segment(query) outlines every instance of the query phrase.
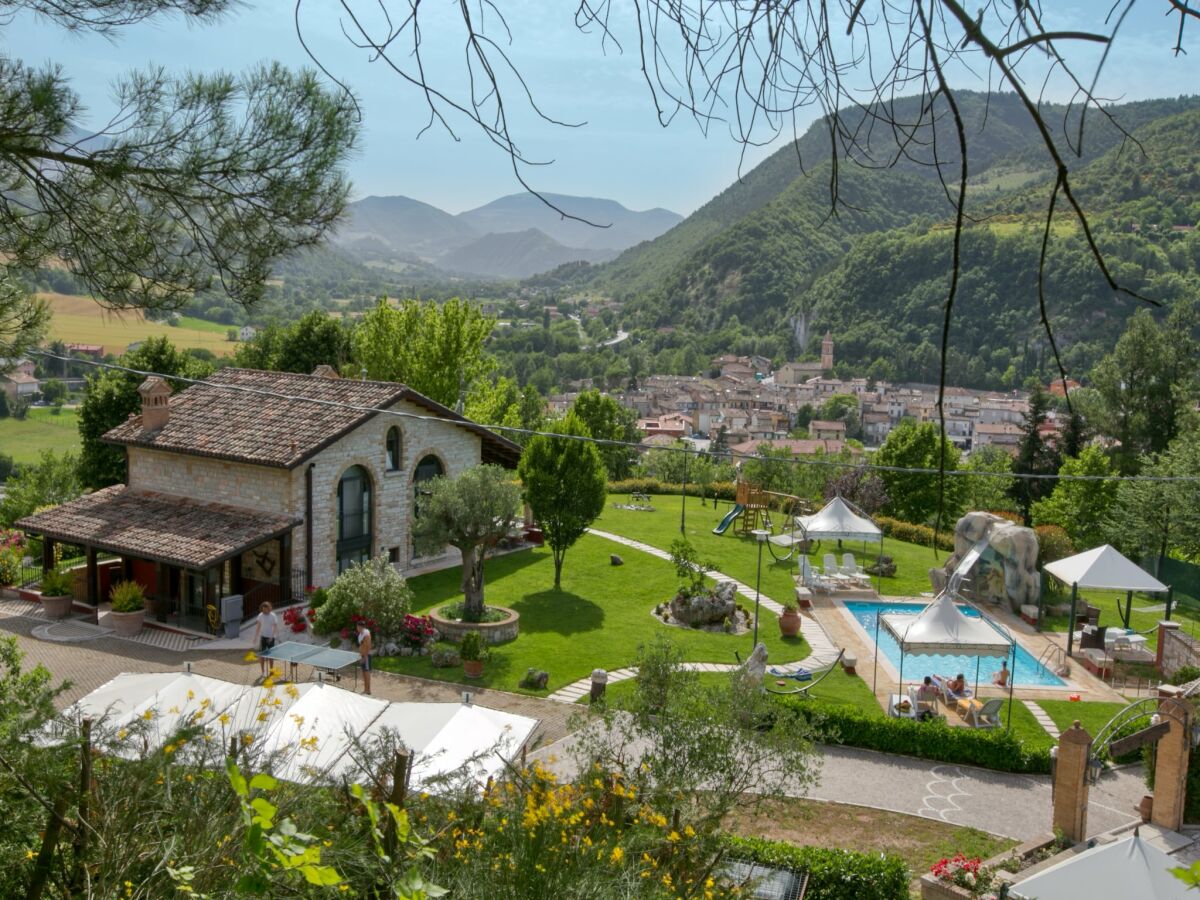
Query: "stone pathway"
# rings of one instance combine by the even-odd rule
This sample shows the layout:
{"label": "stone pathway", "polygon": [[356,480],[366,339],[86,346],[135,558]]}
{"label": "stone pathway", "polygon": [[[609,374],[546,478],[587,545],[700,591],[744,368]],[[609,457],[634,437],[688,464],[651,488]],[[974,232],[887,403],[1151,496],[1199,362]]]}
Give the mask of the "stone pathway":
{"label": "stone pathway", "polygon": [[1053,720],[1040,706],[1035,700],[1020,700],[1029,710],[1042,728],[1053,738],[1056,740],[1060,737],[1060,731]]}
{"label": "stone pathway", "polygon": [[[813,651],[808,657],[795,662],[773,666],[777,670],[791,674],[802,668],[817,669],[830,665],[838,654],[838,648],[814,618],[802,614],[802,634]],[[571,705],[590,693],[590,677],[580,679],[550,694],[547,699]],[[614,534],[589,528],[591,534],[666,560],[670,559],[669,553],[651,545]],[[712,570],[705,573],[719,583],[732,582],[738,594],[752,602],[756,597],[752,588],[719,571]],[[684,668],[692,672],[713,673],[733,671],[740,667],[730,664],[708,663],[685,663]],[[638,672],[634,666],[608,672],[608,685],[635,678]],[[759,605],[777,615],[783,614],[783,606],[760,591]]]}
{"label": "stone pathway", "polygon": [[107,613],[100,614],[98,626],[81,617],[71,617],[60,620],[49,619],[44,613],[40,604],[18,599],[0,601],[0,618],[13,616],[40,621],[48,626],[62,625],[66,627],[50,627],[37,636],[41,639],[76,642],[91,639],[85,636],[89,628],[97,630],[91,633],[91,637],[109,636],[115,639],[177,652],[205,646],[210,643],[206,638],[155,628],[145,628],[137,635],[128,637],[116,635],[106,621]]}

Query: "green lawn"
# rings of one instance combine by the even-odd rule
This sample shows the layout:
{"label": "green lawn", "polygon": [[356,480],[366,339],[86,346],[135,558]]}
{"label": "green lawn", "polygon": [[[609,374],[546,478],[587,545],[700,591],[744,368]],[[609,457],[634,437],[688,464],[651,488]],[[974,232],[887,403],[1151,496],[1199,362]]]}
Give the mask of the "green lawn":
{"label": "green lawn", "polygon": [[[731,506],[730,502],[720,501],[715,511],[711,504],[701,507],[699,498],[687,497],[686,534],[702,559],[714,562],[719,570],[753,587],[755,583],[759,550],[753,537],[736,535],[732,526],[721,537],[711,532]],[[625,495],[610,495],[608,505],[595,524],[595,528],[635,539],[666,550],[680,534],[680,498],[675,495],[657,495],[650,498],[656,510],[652,512],[615,509],[613,503],[627,501]],[[930,590],[928,569],[943,564],[949,554],[885,537],[882,551],[893,558],[897,566],[896,577],[882,579],[880,594],[893,596],[915,596]],[[791,595],[798,561],[775,562],[768,549],[762,551],[762,592],[773,599],[782,601]],[[847,542],[840,549],[833,540],[819,543],[810,557],[813,564],[820,566],[824,553],[835,552],[840,562],[842,552],[853,552],[861,565],[867,565],[877,552],[877,545]]]}
{"label": "green lawn", "polygon": [[1006,724],[1011,724],[1012,732],[1030,749],[1055,746],[1056,742],[1037,721],[1030,710],[1018,699],[1014,698],[1012,704],[1012,710],[1011,723],[1008,720],[1008,702],[1006,698],[1001,710],[1001,720]]}
{"label": "green lawn", "polygon": [[[494,648],[480,685],[515,691],[527,668],[536,667],[550,672],[549,691],[587,676],[594,668],[619,669],[633,662],[638,646],[662,633],[681,645],[689,661],[735,663],[735,649],[746,655],[751,649],[751,636],[690,631],[662,624],[652,613],[655,606],[673,596],[677,580],[669,562],[587,535],[566,554],[562,590],[553,590],[553,562],[548,549],[535,549],[493,559],[487,563],[486,599],[489,604],[510,607],[521,614],[520,635],[515,641]],[[461,599],[459,567],[409,580],[415,595],[415,613]],[[782,639],[775,616],[763,609],[760,631],[773,663],[795,661],[812,652],[804,638]],[[411,675],[458,682],[465,681],[461,667],[435,669],[427,657],[380,659],[379,668]],[[608,556],[619,551],[626,564],[612,567]]]}
{"label": "green lawn", "polygon": [[179,327],[225,335],[232,329],[236,331],[238,326],[227,325],[202,319],[192,316],[180,316],[178,323]]}
{"label": "green lawn", "polygon": [[62,408],[56,416],[52,407],[31,407],[26,418],[20,421],[9,417],[0,420],[0,452],[11,455],[17,463],[35,462],[43,450],[66,451],[79,451],[80,439],[77,427],[77,411],[73,408]]}
{"label": "green lawn", "polygon": [[1075,720],[1080,721],[1082,727],[1094,738],[1107,722],[1120,711],[1125,708],[1126,704],[1111,702],[1073,702],[1065,700],[1043,700],[1037,702],[1061,730],[1067,730]]}

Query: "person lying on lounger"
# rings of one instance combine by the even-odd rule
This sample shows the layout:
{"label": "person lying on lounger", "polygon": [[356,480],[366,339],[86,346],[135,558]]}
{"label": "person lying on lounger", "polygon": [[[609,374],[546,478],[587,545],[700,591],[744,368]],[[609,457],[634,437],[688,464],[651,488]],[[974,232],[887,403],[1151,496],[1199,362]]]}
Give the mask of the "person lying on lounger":
{"label": "person lying on lounger", "polygon": [[957,695],[963,695],[966,691],[966,685],[963,673],[958,673],[957,676],[951,679],[944,676],[942,677],[944,689],[948,694]]}
{"label": "person lying on lounger", "polygon": [[925,676],[923,684],[917,688],[916,696],[918,701],[923,702],[932,702],[937,700],[939,693],[930,676]]}

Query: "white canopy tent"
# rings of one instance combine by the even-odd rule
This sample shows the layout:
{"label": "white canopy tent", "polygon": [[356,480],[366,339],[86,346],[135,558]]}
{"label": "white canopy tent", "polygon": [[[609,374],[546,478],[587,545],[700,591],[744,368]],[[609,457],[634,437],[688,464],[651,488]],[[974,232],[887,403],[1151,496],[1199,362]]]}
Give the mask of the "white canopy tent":
{"label": "white canopy tent", "polygon": [[121,674],[66,709],[50,736],[85,718],[92,719],[97,733],[107,735],[106,752],[129,757],[152,751],[175,739],[181,728],[201,729],[200,737],[179,750],[179,759],[201,765],[235,741],[251,746],[279,778],[302,783],[343,780],[366,781],[358,749],[396,740],[413,754],[412,784],[424,787],[435,777],[458,772],[480,782],[502,770],[505,760],[515,755],[537,726],[536,719],[463,703],[392,703],[320,683],[266,687],[239,685],[191,673]]}
{"label": "white canopy tent", "polygon": [[1133,591],[1140,591],[1153,593],[1170,591],[1169,587],[1128,559],[1110,545],[1106,544],[1081,553],[1046,564],[1044,570],[1072,588],[1071,619],[1068,628],[1068,657],[1071,652],[1079,588],[1126,591],[1126,606],[1123,618],[1127,629],[1129,625]]}
{"label": "white canopy tent", "polygon": [[[1000,632],[997,626],[981,616],[967,616],[958,606],[952,593],[946,590],[918,613],[886,613],[877,618],[877,631],[880,624],[897,642],[901,650],[900,683],[902,688],[905,655],[964,655],[977,657],[977,664],[975,696],[978,696],[979,660],[984,657],[1011,658],[1010,676],[1008,680],[1010,721],[1016,643],[1012,637]],[[877,648],[876,655],[876,667],[879,653]],[[878,649],[878,633],[875,645]]]}
{"label": "white canopy tent", "polygon": [[1141,900],[1187,900],[1195,895],[1186,884],[1173,876],[1170,870],[1182,864],[1135,834],[1127,838],[1090,848],[1067,860],[1045,869],[1012,886],[1007,896],[1021,900],[1075,900],[1084,896],[1090,900],[1126,900],[1137,897]]}
{"label": "white canopy tent", "polygon": [[882,533],[879,527],[868,518],[853,510],[848,503],[839,496],[835,496],[820,511],[808,516],[797,516],[797,524],[807,538],[813,540],[832,539],[860,540],[870,542],[882,542]]}

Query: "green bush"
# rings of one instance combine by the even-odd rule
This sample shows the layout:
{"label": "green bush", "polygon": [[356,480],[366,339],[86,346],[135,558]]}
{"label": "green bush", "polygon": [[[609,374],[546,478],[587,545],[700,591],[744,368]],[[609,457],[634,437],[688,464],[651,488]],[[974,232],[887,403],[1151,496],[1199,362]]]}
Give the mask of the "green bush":
{"label": "green bush", "polygon": [[1200,667],[1192,666],[1184,666],[1173,673],[1170,678],[1170,683],[1177,685],[1183,685],[1195,680],[1200,679]]}
{"label": "green bush", "polygon": [[489,655],[487,647],[478,631],[471,630],[464,635],[459,647],[459,656],[462,661],[479,661],[486,660]]}
{"label": "green bush", "polygon": [[1076,552],[1072,542],[1066,531],[1061,526],[1050,524],[1037,525],[1034,529],[1037,536],[1039,548],[1039,564],[1043,565],[1072,555]]}
{"label": "green bush", "polygon": [[890,517],[877,515],[873,518],[885,536],[923,546],[934,546],[938,549],[954,552],[954,534],[953,523],[937,532],[929,526],[911,523]]}
{"label": "green bush", "polygon": [[363,563],[354,565],[340,574],[327,591],[327,600],[318,610],[312,627],[317,634],[338,633],[350,628],[352,615],[360,615],[374,622],[378,632],[374,636],[377,641],[399,636],[405,616],[411,609],[412,593],[405,580],[391,564],[385,554],[381,554]]}
{"label": "green bush", "polygon": [[781,703],[794,714],[805,719],[825,742],[911,756],[935,761],[977,766],[1000,771],[1040,774],[1050,773],[1049,748],[1030,750],[1008,729],[982,730],[951,727],[939,721],[920,722],[908,719],[877,718],[850,706],[821,706],[793,698],[782,698]]}
{"label": "green bush", "polygon": [[145,605],[145,598],[142,586],[137,581],[122,581],[112,586],[109,595],[113,612],[123,613],[141,611]]}
{"label": "green bush", "polygon": [[23,549],[11,548],[0,548],[0,585],[13,585],[17,583],[21,576]]}
{"label": "green bush", "polygon": [[[680,495],[682,485],[664,482],[651,478],[629,478],[608,482],[608,493],[612,495],[630,494],[639,492],[649,495]],[[714,498],[734,502],[736,495],[736,485],[732,482],[713,482],[704,489],[704,496],[710,499]],[[701,486],[690,481],[686,486],[686,495],[693,497],[701,497]]]}
{"label": "green bush", "polygon": [[72,595],[74,587],[74,578],[58,569],[54,569],[43,573],[41,580],[40,590],[43,595],[50,597],[60,597]]}
{"label": "green bush", "polygon": [[787,842],[753,838],[728,837],[726,841],[730,856],[764,864],[807,871],[809,878],[806,900],[906,900],[909,896],[909,884],[912,874],[901,857],[885,854],[869,854],[847,850],[793,845]]}
{"label": "green bush", "polygon": [[324,588],[317,588],[310,594],[309,601],[309,605],[312,609],[317,610],[324,606],[328,599],[328,591]]}

